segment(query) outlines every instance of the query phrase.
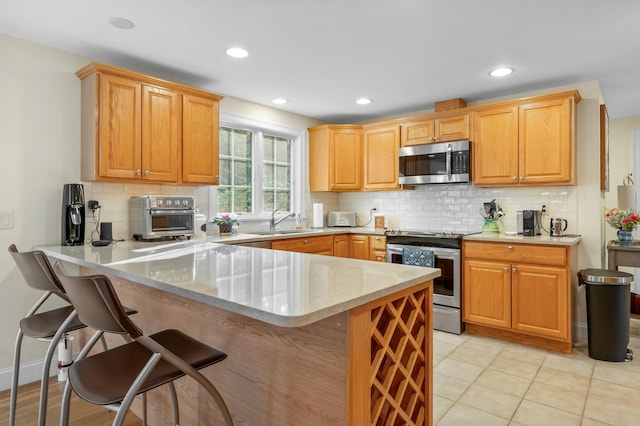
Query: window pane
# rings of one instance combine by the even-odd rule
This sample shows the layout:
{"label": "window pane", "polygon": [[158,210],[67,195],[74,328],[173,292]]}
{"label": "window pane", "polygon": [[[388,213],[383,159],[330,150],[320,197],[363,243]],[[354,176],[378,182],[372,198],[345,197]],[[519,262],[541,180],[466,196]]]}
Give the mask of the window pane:
{"label": "window pane", "polygon": [[222,184],[226,184],[230,183],[231,171],[231,161],[228,159],[220,158],[219,163],[219,171],[220,181]]}
{"label": "window pane", "polygon": [[288,189],[290,186],[290,168],[287,164],[286,166],[282,165],[278,165],[275,167],[276,171],[276,175],[275,182],[274,186],[278,188],[283,188]]}
{"label": "window pane", "polygon": [[235,188],[234,191],[234,206],[232,211],[238,213],[249,213],[252,211],[251,200],[252,192],[250,188]]}
{"label": "window pane", "polygon": [[272,188],[274,185],[274,166],[271,164],[266,163],[264,164],[263,173],[263,185],[265,189],[268,188]]}
{"label": "window pane", "polygon": [[266,190],[264,191],[263,192],[263,212],[270,213],[274,211],[275,210],[274,203],[274,191],[272,190]]}
{"label": "window pane", "polygon": [[273,143],[273,137],[267,136],[266,135],[263,139],[264,144],[263,147],[264,151],[263,153],[263,157],[265,161],[273,161],[274,159],[273,154],[274,156]]}
{"label": "window pane", "polygon": [[238,131],[237,129],[234,133],[234,142],[233,147],[234,151],[233,153],[234,157],[241,158],[251,158],[252,151],[251,148],[251,133],[246,131]]}
{"label": "window pane", "polygon": [[218,212],[232,212],[231,205],[231,188],[218,188],[217,195]]}
{"label": "window pane", "polygon": [[225,128],[221,127],[219,133],[219,155],[230,155],[230,129]]}
{"label": "window pane", "polygon": [[276,206],[278,210],[283,211],[290,211],[290,195],[289,191],[280,191],[276,192]]}
{"label": "window pane", "polygon": [[234,160],[234,171],[233,186],[247,186],[251,185],[251,163],[247,161],[243,160]]}
{"label": "window pane", "polygon": [[290,141],[285,139],[277,138],[275,141],[275,152],[276,150],[275,160],[279,162],[283,162],[290,163]]}

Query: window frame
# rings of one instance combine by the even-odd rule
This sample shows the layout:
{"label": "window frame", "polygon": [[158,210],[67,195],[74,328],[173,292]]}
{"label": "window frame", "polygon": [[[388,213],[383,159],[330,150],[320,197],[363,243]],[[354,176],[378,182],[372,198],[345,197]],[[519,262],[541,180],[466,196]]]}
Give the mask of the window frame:
{"label": "window frame", "polygon": [[[219,127],[225,127],[253,132],[255,138],[256,132],[261,134],[290,139],[291,143],[291,213],[303,216],[305,201],[306,176],[303,172],[303,166],[305,157],[306,137],[306,130],[254,119],[230,113],[220,112]],[[259,221],[272,218],[269,213],[263,213],[263,187],[262,174],[263,166],[262,147],[255,149],[257,145],[253,145],[252,154],[252,165],[253,207],[254,213],[242,213],[237,216],[243,221]],[[217,192],[218,186],[210,186],[209,191],[209,217],[212,218],[217,216]],[[260,143],[262,139],[260,136],[260,140],[252,141],[252,144]],[[255,168],[256,163],[260,165],[259,172]]]}

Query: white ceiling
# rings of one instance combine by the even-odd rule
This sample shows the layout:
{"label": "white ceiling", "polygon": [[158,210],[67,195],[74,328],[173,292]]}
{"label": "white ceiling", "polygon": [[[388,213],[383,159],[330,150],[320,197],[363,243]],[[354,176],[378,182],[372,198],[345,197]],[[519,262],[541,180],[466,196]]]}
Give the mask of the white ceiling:
{"label": "white ceiling", "polygon": [[[640,116],[640,0],[211,0],[0,0],[0,33],[87,56],[101,62],[126,67],[219,93],[271,106],[271,100],[282,96],[291,102],[277,108],[333,123],[359,122],[432,108],[435,101],[460,97],[468,101],[598,79],[611,118]],[[132,30],[119,30],[107,23],[110,17],[124,17],[136,23]],[[514,67],[515,73],[503,79],[490,78],[487,72],[498,66]],[[223,53],[230,46],[241,46],[249,51],[249,58],[233,59]],[[373,103],[366,106],[355,105],[356,97],[371,97]]]}

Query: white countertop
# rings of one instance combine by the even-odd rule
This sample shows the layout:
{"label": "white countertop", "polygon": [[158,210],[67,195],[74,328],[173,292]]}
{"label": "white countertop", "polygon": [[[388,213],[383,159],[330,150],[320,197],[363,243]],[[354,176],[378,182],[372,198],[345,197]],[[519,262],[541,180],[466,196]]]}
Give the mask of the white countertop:
{"label": "white countertop", "polygon": [[80,246],[49,246],[37,247],[50,257],[162,290],[275,325],[286,327],[300,327],[441,276],[439,269],[410,266],[344,258],[220,244],[214,242],[219,237],[176,242],[119,242],[106,247]]}
{"label": "white countertop", "polygon": [[577,235],[575,236],[553,237],[546,235],[534,236],[512,235],[489,233],[480,233],[464,236],[462,240],[469,241],[479,241],[502,242],[520,243],[539,244],[558,245],[571,246],[576,245],[581,241],[582,237]]}

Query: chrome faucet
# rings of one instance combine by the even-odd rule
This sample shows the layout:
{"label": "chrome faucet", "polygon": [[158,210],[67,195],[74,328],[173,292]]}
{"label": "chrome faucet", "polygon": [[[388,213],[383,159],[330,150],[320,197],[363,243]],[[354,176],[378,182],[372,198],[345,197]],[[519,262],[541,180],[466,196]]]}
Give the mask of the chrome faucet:
{"label": "chrome faucet", "polygon": [[287,215],[281,217],[276,220],[275,217],[275,213],[279,212],[276,208],[271,214],[270,229],[271,232],[275,231],[276,227],[277,224],[290,217],[295,217],[295,213],[291,213]]}

